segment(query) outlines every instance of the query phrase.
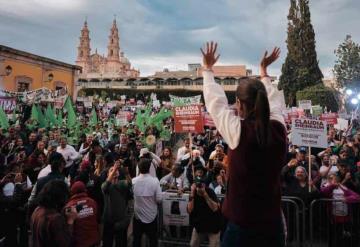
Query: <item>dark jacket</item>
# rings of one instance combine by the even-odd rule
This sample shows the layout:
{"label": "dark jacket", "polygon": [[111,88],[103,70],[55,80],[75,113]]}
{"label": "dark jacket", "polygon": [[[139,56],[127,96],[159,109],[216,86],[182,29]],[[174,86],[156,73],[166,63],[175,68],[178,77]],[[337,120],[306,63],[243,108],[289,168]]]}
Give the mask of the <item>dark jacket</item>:
{"label": "dark jacket", "polygon": [[104,222],[109,223],[113,223],[121,228],[126,227],[130,224],[130,220],[133,213],[133,198],[132,187],[130,183],[128,183],[124,180],[120,180],[117,184],[113,184],[107,181],[102,184],[102,190],[104,194],[104,207],[103,218]]}
{"label": "dark jacket", "polygon": [[33,247],[50,247],[48,246],[57,247],[65,247],[70,246],[71,242],[72,234],[72,226],[68,225],[64,217],[57,210],[53,209],[49,209],[42,207],[37,207],[32,215],[31,220],[30,227],[31,227]]}

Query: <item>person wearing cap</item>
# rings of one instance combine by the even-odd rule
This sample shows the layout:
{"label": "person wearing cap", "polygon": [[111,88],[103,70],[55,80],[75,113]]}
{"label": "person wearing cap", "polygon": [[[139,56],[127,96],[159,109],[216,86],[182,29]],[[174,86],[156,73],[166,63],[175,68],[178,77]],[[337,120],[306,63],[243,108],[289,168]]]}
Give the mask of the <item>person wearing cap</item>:
{"label": "person wearing cap", "polygon": [[215,192],[206,185],[204,177],[206,170],[202,165],[198,165],[194,167],[194,182],[191,186],[191,192],[189,198],[189,202],[187,206],[187,210],[189,214],[190,218],[190,225],[194,227],[190,243],[190,247],[198,247],[207,235],[209,241],[209,247],[218,247],[220,243],[220,232],[222,225],[222,219],[220,209],[220,205]]}
{"label": "person wearing cap", "polygon": [[97,219],[97,214],[98,214],[96,202],[88,196],[85,184],[81,181],[77,181],[71,186],[69,202],[66,204],[65,208],[69,208],[76,207],[78,215],[74,222],[73,231],[73,235],[72,246],[77,247],[88,247],[97,245],[100,241],[100,237]]}
{"label": "person wearing cap", "polygon": [[[156,178],[156,171],[159,166],[160,162],[161,164],[161,159],[155,154],[149,151],[148,148],[143,148],[140,150],[140,154],[139,157],[141,162],[141,159],[147,159],[151,160],[150,172],[148,173],[152,176]],[[141,173],[140,172],[138,165],[136,168],[136,172],[137,176]]]}

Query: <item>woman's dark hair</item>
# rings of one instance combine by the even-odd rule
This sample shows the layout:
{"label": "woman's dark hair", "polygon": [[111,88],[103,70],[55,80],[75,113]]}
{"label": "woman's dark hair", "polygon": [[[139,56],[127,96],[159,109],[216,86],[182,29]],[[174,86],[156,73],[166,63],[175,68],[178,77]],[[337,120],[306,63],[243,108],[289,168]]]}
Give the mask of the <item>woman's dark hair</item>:
{"label": "woman's dark hair", "polygon": [[241,103],[245,105],[245,119],[251,119],[255,121],[255,128],[257,140],[258,144],[262,147],[266,146],[269,141],[269,132],[270,112],[270,108],[267,95],[266,89],[264,85],[261,81],[254,79],[245,79],[240,81],[236,91],[236,97]]}
{"label": "woman's dark hair", "polygon": [[69,191],[68,187],[64,181],[60,180],[52,180],[47,183],[44,187],[39,194],[38,204],[43,207],[51,209],[55,209],[60,210],[64,207],[69,197]]}

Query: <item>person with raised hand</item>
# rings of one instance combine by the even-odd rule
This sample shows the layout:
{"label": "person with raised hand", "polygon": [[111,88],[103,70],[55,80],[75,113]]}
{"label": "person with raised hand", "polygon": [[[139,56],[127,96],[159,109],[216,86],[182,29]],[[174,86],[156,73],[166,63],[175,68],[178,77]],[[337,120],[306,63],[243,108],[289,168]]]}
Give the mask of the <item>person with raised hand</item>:
{"label": "person with raised hand", "polygon": [[266,52],[260,63],[261,80],[248,78],[241,80],[235,93],[236,97],[236,112],[231,109],[223,88],[215,82],[213,68],[220,57],[217,53],[218,43],[210,42],[202,50],[204,67],[203,74],[204,81],[203,90],[206,107],[220,133],[229,147],[228,154],[229,163],[228,174],[228,188],[222,209],[224,216],[228,219],[228,224],[222,240],[222,246],[226,247],[239,246],[284,246],[285,242],[282,222],[281,211],[280,175],[282,166],[286,164],[287,147],[286,142],[286,128],[282,113],[285,108],[285,103],[283,93],[273,86],[267,72],[268,66],[277,60],[280,54],[280,49],[276,47],[270,55]]}

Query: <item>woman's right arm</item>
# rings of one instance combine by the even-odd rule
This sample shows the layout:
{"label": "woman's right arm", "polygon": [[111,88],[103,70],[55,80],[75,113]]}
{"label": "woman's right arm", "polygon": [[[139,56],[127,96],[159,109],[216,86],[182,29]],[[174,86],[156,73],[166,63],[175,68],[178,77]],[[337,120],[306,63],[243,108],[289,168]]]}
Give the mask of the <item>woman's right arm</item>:
{"label": "woman's right arm", "polygon": [[222,86],[217,83],[214,78],[214,74],[212,70],[213,65],[217,62],[219,56],[215,57],[217,46],[218,45],[211,42],[211,44],[207,43],[206,54],[202,49],[203,56],[203,60],[205,69],[203,72],[203,91],[205,103],[206,107],[212,118],[214,122],[216,127],[224,139],[231,149],[235,149],[238,145],[240,141],[241,127],[241,121],[240,117],[236,116],[234,111],[229,107],[227,98],[223,89]]}

